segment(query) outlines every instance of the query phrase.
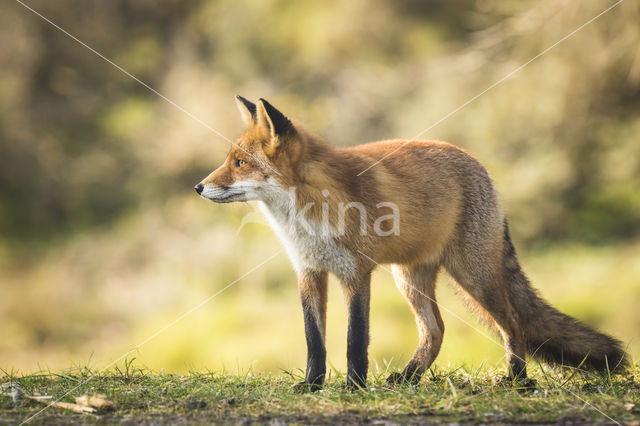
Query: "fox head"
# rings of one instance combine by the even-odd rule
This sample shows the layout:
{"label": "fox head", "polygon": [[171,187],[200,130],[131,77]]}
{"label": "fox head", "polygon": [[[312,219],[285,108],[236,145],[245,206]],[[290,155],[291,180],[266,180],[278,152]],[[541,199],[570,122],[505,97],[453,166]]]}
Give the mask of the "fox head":
{"label": "fox head", "polygon": [[287,187],[292,185],[300,171],[300,161],[304,153],[304,145],[300,134],[292,122],[283,114],[262,98],[255,104],[240,96],[236,96],[236,103],[247,126],[244,132],[233,145],[224,163],[194,187],[196,192],[205,198],[218,203],[225,203],[239,201],[265,200],[274,189]]}

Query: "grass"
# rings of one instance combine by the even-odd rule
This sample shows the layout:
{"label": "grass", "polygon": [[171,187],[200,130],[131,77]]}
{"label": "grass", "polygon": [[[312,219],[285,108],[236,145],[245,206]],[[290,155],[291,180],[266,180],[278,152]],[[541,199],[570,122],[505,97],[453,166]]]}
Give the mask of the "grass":
{"label": "grass", "polygon": [[366,391],[349,391],[342,388],[344,377],[340,372],[331,371],[324,389],[316,393],[297,393],[292,388],[301,378],[299,373],[289,371],[278,374],[232,374],[192,372],[186,375],[164,374],[134,368],[129,361],[124,367],[98,374],[86,368],[59,374],[48,373],[20,376],[5,374],[0,380],[6,394],[0,398],[0,423],[20,423],[46,406],[24,398],[14,401],[6,392],[11,385],[16,385],[27,395],[49,395],[64,400],[72,403],[75,397],[87,394],[103,394],[115,404],[112,410],[96,414],[77,414],[58,408],[48,408],[34,419],[34,423],[91,423],[118,422],[205,423],[212,422],[365,423],[377,420],[391,420],[402,423],[439,422],[536,422],[590,422],[640,424],[640,366],[636,366],[624,375],[609,376],[568,369],[547,370],[534,366],[529,374],[537,383],[534,389],[524,388],[503,379],[501,370],[468,371],[462,367],[446,371],[430,370],[418,386],[404,385],[392,390],[385,389],[384,382],[387,371],[374,372],[368,381],[369,387]]}

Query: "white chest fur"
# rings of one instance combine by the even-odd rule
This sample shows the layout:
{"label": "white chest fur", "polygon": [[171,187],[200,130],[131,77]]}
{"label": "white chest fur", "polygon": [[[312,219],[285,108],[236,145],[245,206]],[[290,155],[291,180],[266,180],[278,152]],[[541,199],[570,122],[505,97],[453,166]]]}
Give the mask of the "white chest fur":
{"label": "white chest fur", "polygon": [[355,271],[355,262],[351,254],[346,250],[338,246],[336,242],[337,231],[330,225],[311,221],[291,208],[291,204],[288,194],[285,193],[286,199],[282,198],[259,202],[260,208],[265,215],[271,227],[283,244],[294,267],[298,273],[308,269],[315,270],[329,271],[342,279],[348,280],[354,277]]}

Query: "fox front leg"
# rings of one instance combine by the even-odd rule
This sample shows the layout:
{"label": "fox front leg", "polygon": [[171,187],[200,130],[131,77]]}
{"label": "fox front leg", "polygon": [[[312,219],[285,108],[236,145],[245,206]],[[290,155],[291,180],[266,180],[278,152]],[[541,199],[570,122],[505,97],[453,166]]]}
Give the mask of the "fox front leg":
{"label": "fox front leg", "polygon": [[347,359],[348,369],[346,386],[351,389],[366,388],[368,365],[369,323],[370,295],[370,283],[371,273],[369,272],[354,282],[343,283],[348,314],[348,328]]}
{"label": "fox front leg", "polygon": [[305,380],[297,385],[298,390],[304,391],[308,390],[315,391],[321,389],[326,374],[326,356],[325,339],[327,295],[327,273],[319,271],[305,271],[299,275],[298,282],[303,311],[307,349],[307,362]]}

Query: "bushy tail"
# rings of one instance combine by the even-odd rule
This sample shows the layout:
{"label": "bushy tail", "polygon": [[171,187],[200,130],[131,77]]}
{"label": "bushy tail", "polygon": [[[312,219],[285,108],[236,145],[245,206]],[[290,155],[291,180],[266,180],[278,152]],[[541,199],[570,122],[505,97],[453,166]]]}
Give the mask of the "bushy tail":
{"label": "bushy tail", "polygon": [[510,237],[507,223],[505,219],[504,228],[504,253],[503,260],[505,277],[509,287],[511,301],[519,315],[521,325],[524,329],[527,348],[527,352],[534,357],[553,364],[575,366],[582,364],[582,368],[604,371],[608,368],[612,371],[623,372],[628,365],[628,357],[622,348],[621,342],[609,336],[596,331],[576,319],[562,313],[545,302],[531,286],[518,263]]}

